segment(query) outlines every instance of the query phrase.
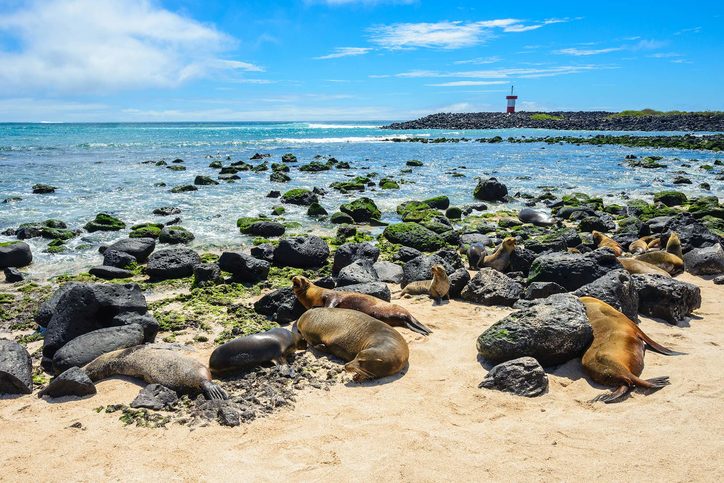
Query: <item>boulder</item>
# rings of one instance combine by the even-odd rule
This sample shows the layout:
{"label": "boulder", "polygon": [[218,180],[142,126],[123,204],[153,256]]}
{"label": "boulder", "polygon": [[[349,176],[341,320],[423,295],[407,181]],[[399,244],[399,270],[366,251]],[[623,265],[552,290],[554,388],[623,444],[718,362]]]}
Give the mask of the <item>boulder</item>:
{"label": "boulder", "polygon": [[382,282],[373,282],[369,283],[365,283],[343,286],[345,287],[337,287],[337,290],[347,292],[352,292],[370,295],[388,302],[391,300],[391,294],[387,285]]}
{"label": "boulder", "polygon": [[309,190],[301,188],[297,188],[286,192],[281,198],[281,202],[292,204],[307,206],[311,205],[313,203],[318,203],[319,199],[317,195]]}
{"label": "boulder", "polygon": [[250,249],[250,253],[253,257],[272,263],[274,256],[274,248],[275,248],[272,244],[266,243],[255,246]]}
{"label": "boulder", "polygon": [[252,223],[241,231],[245,234],[262,237],[275,237],[282,236],[286,231],[285,227],[281,223],[270,221],[259,221]]}
{"label": "boulder", "polygon": [[108,266],[105,265],[101,266],[96,266],[89,269],[89,273],[92,275],[102,279],[109,280],[125,278],[129,278],[133,276],[133,274],[131,271],[113,266]]}
{"label": "boulder", "polygon": [[638,291],[630,274],[625,269],[611,271],[600,278],[580,288],[573,293],[578,297],[586,296],[593,297],[605,302],[624,314],[630,319],[635,321],[638,317],[639,301]]}
{"label": "boulder", "polygon": [[32,364],[30,356],[25,348],[13,340],[0,339],[0,394],[31,394],[33,389],[32,374]]}
{"label": "boulder", "polygon": [[165,207],[160,207],[153,210],[153,214],[159,216],[169,216],[179,214],[182,212],[179,208],[171,206],[167,206]]}
{"label": "boulder", "polygon": [[32,187],[32,192],[35,194],[45,194],[54,193],[57,188],[53,186],[45,184],[39,183],[38,184],[34,184]]}
{"label": "boulder", "polygon": [[336,278],[336,283],[337,287],[341,287],[350,285],[374,282],[378,282],[379,278],[374,268],[373,264],[370,260],[360,259],[342,268],[339,272]]}
{"label": "boulder", "polygon": [[20,282],[24,280],[24,275],[18,270],[15,268],[9,267],[3,269],[6,283],[13,283]]}
{"label": "boulder", "polygon": [[171,409],[178,400],[178,396],[176,392],[160,384],[147,384],[139,393],[134,400],[130,403],[130,407],[135,408],[144,408],[158,411]]}
{"label": "boulder", "polygon": [[469,273],[466,268],[459,268],[452,273],[448,275],[450,286],[448,296],[449,294],[449,298],[454,299],[460,298],[462,292],[469,282],[471,278]]}
{"label": "boulder", "polygon": [[402,246],[398,251],[393,257],[393,261],[407,262],[423,254],[422,252],[416,249],[410,247]]}
{"label": "boulder", "polygon": [[584,254],[554,253],[542,255],[536,258],[531,266],[528,282],[556,282],[570,292],[596,280],[611,271],[623,268],[612,251],[608,249],[600,249]]}
{"label": "boulder", "polygon": [[194,184],[197,185],[217,185],[220,183],[217,181],[212,179],[211,177],[207,176],[197,175],[194,180]]}
{"label": "boulder", "polygon": [[675,324],[684,320],[686,316],[701,306],[701,292],[699,286],[657,274],[637,274],[632,276],[639,298],[639,313],[662,319],[670,323]]}
{"label": "boulder", "polygon": [[497,365],[492,368],[478,387],[480,388],[493,389],[512,393],[520,396],[531,397],[539,396],[543,394],[547,391],[549,383],[548,378],[542,367],[534,357],[521,357],[516,359],[510,360]]}
{"label": "boulder", "polygon": [[241,282],[254,283],[262,281],[267,279],[270,267],[270,263],[268,262],[243,253],[229,252],[223,252],[219,259],[219,268],[223,271],[232,273],[234,279]]}
{"label": "boulder", "polygon": [[512,306],[524,293],[523,286],[501,273],[494,269],[486,267],[480,270],[470,281],[462,291],[461,295],[463,299],[467,301],[484,305],[493,305]]}
{"label": "boulder", "polygon": [[117,241],[108,247],[107,247],[106,251],[114,250],[119,252],[123,252],[133,256],[138,263],[144,263],[155,249],[156,243],[154,239],[150,238],[128,238]]}
{"label": "boulder", "polygon": [[183,227],[179,226],[165,226],[161,231],[159,237],[159,242],[169,244],[184,244],[189,243],[194,240],[195,236],[189,231]]}
{"label": "boulder", "polygon": [[695,248],[687,252],[684,256],[685,267],[688,272],[695,275],[716,275],[724,273],[724,251],[719,243],[710,247],[700,248]]}
{"label": "boulder", "polygon": [[411,222],[404,222],[387,226],[383,233],[386,239],[391,242],[414,248],[421,251],[435,251],[445,246],[445,241],[440,235],[417,223]]}
{"label": "boulder", "polygon": [[720,237],[713,233],[701,222],[688,213],[682,213],[670,219],[664,226],[662,231],[666,233],[673,231],[677,233],[681,241],[682,251],[686,253],[695,248],[703,248],[713,246],[720,243]]}
{"label": "boulder", "polygon": [[332,274],[336,276],[342,268],[358,260],[367,260],[374,264],[378,260],[380,253],[380,249],[368,243],[364,242],[365,243],[345,243],[338,248],[334,255],[332,270]]}
{"label": "boulder", "polygon": [[593,334],[584,306],[577,297],[569,294],[557,294],[541,300],[532,306],[515,312],[497,322],[484,331],[477,340],[477,350],[482,357],[494,363],[502,362],[526,356],[534,357],[544,367],[561,364],[576,357],[580,357],[592,342]]}
{"label": "boulder", "polygon": [[351,202],[340,206],[340,211],[352,217],[356,223],[368,222],[373,219],[378,219],[381,217],[381,213],[373,200],[366,197],[362,197]]}
{"label": "boulder", "polygon": [[274,264],[281,266],[287,266],[299,268],[313,268],[325,266],[330,253],[329,248],[325,241],[316,236],[301,237],[281,239],[278,246],[274,249]]}
{"label": "boulder", "polygon": [[526,287],[525,298],[530,300],[546,298],[552,295],[566,292],[566,289],[560,285],[554,282],[533,282]]}
{"label": "boulder", "polygon": [[187,248],[170,248],[153,253],[149,258],[146,272],[151,279],[155,281],[188,277],[193,274],[193,267],[201,263],[201,258],[195,251]]}
{"label": "boulder", "polygon": [[0,267],[1,269],[12,267],[17,268],[27,266],[32,262],[33,256],[29,245],[24,242],[19,241],[15,242],[4,242],[0,243]]}
{"label": "boulder", "polygon": [[103,328],[83,334],[69,341],[55,353],[52,359],[53,372],[57,375],[73,367],[83,367],[101,355],[112,351],[143,344],[145,340],[144,328],[138,324],[129,325]]}
{"label": "boulder", "polygon": [[480,179],[473,193],[475,198],[484,201],[500,201],[504,200],[508,193],[506,185],[500,182],[496,178],[492,177],[487,179]]}
{"label": "boulder", "polygon": [[193,283],[194,287],[202,287],[220,284],[224,281],[221,274],[221,270],[218,264],[214,263],[203,263],[193,267],[194,281]]}
{"label": "boulder", "polygon": [[136,263],[136,258],[133,256],[125,252],[121,252],[111,249],[107,249],[104,253],[103,265],[109,267],[113,267],[121,269],[124,269],[133,263]]}
{"label": "boulder", "polygon": [[125,228],[126,224],[116,217],[106,213],[100,213],[96,215],[95,219],[86,223],[85,228],[88,232],[103,231],[117,231]]}
{"label": "boulder", "polygon": [[383,282],[399,284],[403,277],[403,270],[401,266],[392,262],[386,261],[379,261],[373,264],[374,269],[378,276],[379,280]]}
{"label": "boulder", "polygon": [[73,396],[82,397],[94,395],[97,391],[95,386],[86,373],[81,369],[77,367],[71,367],[53,379],[48,386],[38,393],[38,397],[47,396],[53,398],[69,396]]}
{"label": "boulder", "polygon": [[529,274],[530,268],[533,262],[538,255],[534,252],[525,248],[518,246],[516,246],[510,256],[510,262],[508,270],[512,272],[521,272],[526,276]]}
{"label": "boulder", "polygon": [[291,287],[287,287],[275,290],[263,296],[253,304],[255,312],[268,317],[270,320],[275,321],[280,324],[287,324],[296,320],[304,313],[305,309],[295,296]]}

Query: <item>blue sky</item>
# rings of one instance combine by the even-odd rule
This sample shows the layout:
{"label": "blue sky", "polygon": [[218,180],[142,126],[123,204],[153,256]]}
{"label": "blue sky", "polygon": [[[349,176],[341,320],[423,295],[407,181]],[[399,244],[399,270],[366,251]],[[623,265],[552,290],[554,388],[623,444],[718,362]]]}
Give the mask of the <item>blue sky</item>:
{"label": "blue sky", "polygon": [[667,110],[724,110],[722,49],[724,2],[611,1],[607,2],[348,0],[229,1],[215,0],[53,0],[31,1],[0,0],[0,121],[368,120],[407,119],[435,112],[504,110],[505,94],[514,83],[522,110],[617,110],[649,107]]}

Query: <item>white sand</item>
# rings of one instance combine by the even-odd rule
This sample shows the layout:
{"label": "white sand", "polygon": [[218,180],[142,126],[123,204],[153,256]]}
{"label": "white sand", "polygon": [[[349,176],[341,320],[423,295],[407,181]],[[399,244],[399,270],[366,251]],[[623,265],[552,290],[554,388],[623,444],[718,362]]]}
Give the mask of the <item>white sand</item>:
{"label": "white sand", "polygon": [[[96,397],[55,404],[29,396],[0,400],[0,479],[4,481],[176,480],[277,481],[287,476],[297,480],[358,481],[526,480],[588,481],[592,479],[678,482],[724,480],[724,352],[724,288],[685,274],[679,278],[701,285],[704,304],[687,326],[677,327],[642,317],[641,327],[656,341],[689,354],[671,358],[647,351],[643,377],[670,376],[672,385],[650,395],[639,392],[620,404],[606,405],[586,402],[606,389],[592,386],[583,374],[579,361],[572,361],[550,374],[550,392],[532,400],[476,387],[487,371],[477,362],[475,342],[481,331],[511,311],[456,302],[433,308],[427,300],[400,301],[435,331],[428,339],[402,329],[410,344],[410,368],[403,376],[369,384],[336,385],[329,391],[312,391],[301,394],[294,409],[287,409],[234,429],[213,425],[193,429],[175,424],[164,430],[124,427],[116,414],[95,413],[92,408],[113,403],[130,403],[140,387],[124,380],[109,380],[99,383]],[[84,429],[68,428],[80,420]]]}

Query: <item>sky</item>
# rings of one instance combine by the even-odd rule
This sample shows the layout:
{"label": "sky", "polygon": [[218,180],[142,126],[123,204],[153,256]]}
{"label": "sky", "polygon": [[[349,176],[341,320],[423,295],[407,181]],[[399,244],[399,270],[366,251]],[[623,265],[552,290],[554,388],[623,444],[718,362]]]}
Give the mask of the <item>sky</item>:
{"label": "sky", "polygon": [[724,1],[571,1],[285,0],[44,0],[32,1],[0,0],[0,122],[191,121],[406,120],[437,112],[503,111],[510,86],[515,85],[519,110],[613,110],[652,108],[663,110],[723,110]]}

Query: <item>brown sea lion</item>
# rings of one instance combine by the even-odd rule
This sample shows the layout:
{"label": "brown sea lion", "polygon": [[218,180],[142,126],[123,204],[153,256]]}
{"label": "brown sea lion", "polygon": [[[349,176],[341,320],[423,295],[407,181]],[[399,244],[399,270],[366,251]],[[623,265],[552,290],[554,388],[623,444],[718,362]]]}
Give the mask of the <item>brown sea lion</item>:
{"label": "brown sea lion", "polygon": [[284,366],[287,362],[286,358],[296,350],[300,341],[299,334],[293,333],[286,329],[277,327],[262,333],[254,334],[234,339],[216,348],[212,353],[209,360],[209,367],[213,376],[217,377],[223,375],[237,372],[248,369],[270,362]]}
{"label": "brown sea lion", "polygon": [[635,255],[639,254],[644,253],[648,250],[648,244],[656,237],[652,236],[644,236],[633,242],[629,246],[629,252]]}
{"label": "brown sea lion", "polygon": [[404,326],[423,335],[429,335],[432,331],[414,317],[404,308],[398,305],[390,303],[369,295],[351,292],[346,292],[327,289],[317,286],[303,276],[296,276],[292,278],[293,290],[297,298],[305,308],[310,309],[315,307],[344,308],[360,311],[392,326]]}
{"label": "brown sea lion", "polygon": [[669,236],[666,246],[666,252],[676,256],[683,260],[683,253],[680,239],[677,233],[672,231]]}
{"label": "brown sea lion", "polygon": [[614,391],[597,397],[593,400],[609,403],[618,401],[635,387],[658,389],[670,384],[668,377],[660,377],[646,380],[639,378],[644,368],[644,357],[645,347],[665,355],[677,355],[682,353],[673,351],[657,343],[650,338],[633,322],[623,314],[604,302],[592,297],[580,297],[593,330],[593,342],[581,359],[585,371],[596,383],[618,387]]}
{"label": "brown sea lion", "polygon": [[402,289],[400,296],[408,295],[429,295],[438,304],[442,303],[442,298],[449,298],[449,294],[450,282],[444,267],[441,265],[437,264],[432,267],[433,276],[432,280],[425,280],[412,282]]}
{"label": "brown sea lion", "polygon": [[657,249],[660,248],[661,242],[661,238],[659,237],[655,237],[657,238],[654,238],[648,243],[647,248],[649,250]]}
{"label": "brown sea lion", "polygon": [[322,351],[330,353],[348,362],[344,368],[349,372],[354,373],[353,379],[358,382],[393,375],[403,369],[409,358],[409,349],[405,340],[395,329],[364,313],[354,310],[335,308],[315,308],[307,311],[296,321],[296,328],[307,343]]}
{"label": "brown sea lion", "polygon": [[516,245],[515,238],[509,237],[504,239],[502,243],[498,246],[493,254],[484,257],[478,268],[490,267],[500,272],[504,272],[510,264],[510,256]]}
{"label": "brown sea lion", "polygon": [[608,248],[612,249],[617,257],[622,255],[623,250],[619,243],[602,233],[598,231],[594,230],[592,234],[594,242],[598,248]]}
{"label": "brown sea lion", "polygon": [[635,259],[654,265],[664,270],[672,276],[678,275],[684,271],[684,263],[682,259],[677,256],[662,250],[657,250],[644,253],[636,256]]}
{"label": "brown sea lion", "polygon": [[93,382],[113,376],[120,375],[141,379],[150,384],[160,384],[180,393],[194,396],[201,393],[208,399],[224,399],[228,397],[225,391],[211,381],[211,374],[208,368],[196,360],[183,354],[183,350],[173,346],[166,346],[159,344],[146,344],[107,353],[98,357],[84,368],[86,373]]}
{"label": "brown sea lion", "polygon": [[631,274],[658,274],[670,277],[669,273],[655,265],[633,258],[618,257],[618,260],[624,268],[627,271]]}

